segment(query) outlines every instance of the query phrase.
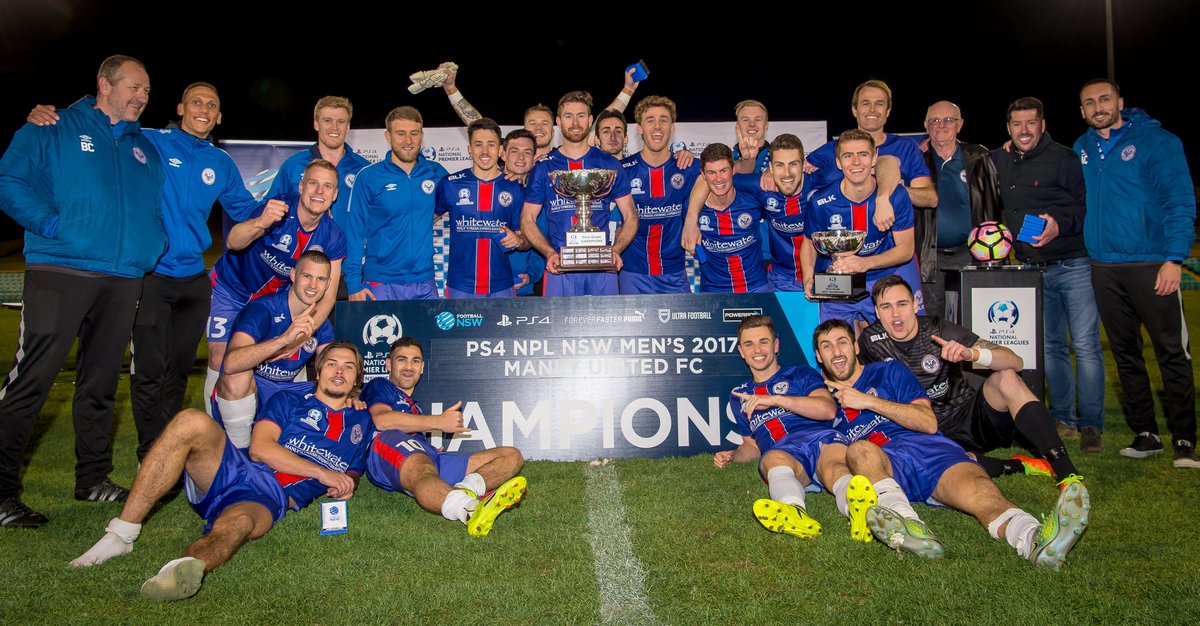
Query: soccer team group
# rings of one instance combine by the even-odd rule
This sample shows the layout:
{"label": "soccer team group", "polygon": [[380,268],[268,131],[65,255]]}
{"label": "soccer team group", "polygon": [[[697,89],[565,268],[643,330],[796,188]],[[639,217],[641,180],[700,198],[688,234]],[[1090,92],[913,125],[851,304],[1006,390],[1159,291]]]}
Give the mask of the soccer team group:
{"label": "soccer team group", "polygon": [[[856,88],[851,106],[859,126],[809,154],[794,134],[767,140],[767,108],[754,100],[737,105],[736,146],[710,144],[699,156],[670,150],[677,108],[664,96],[644,96],[633,110],[644,149],[623,159],[626,108],[639,84],[627,72],[625,88],[595,119],[589,94],[565,94],[554,111],[540,104],[526,111],[524,128],[507,133],[469,104],[455,85],[456,65],[414,75],[415,88],[442,87],[467,127],[471,167],[453,174],[422,156],[423,120],[415,107],[397,107],[385,119],[389,155],[370,165],[345,144],[353,109],[347,98],[324,97],[313,108],[317,143],[284,161],[265,201],[251,197],[231,159],[208,139],[221,118],[218,91],[208,83],[193,83],[183,93],[178,128],[143,131],[137,121],[148,100],[149,75],[137,59],[114,55],[98,71],[97,92],[66,109],[37,106],[0,161],[0,207],[26,229],[27,269],[20,349],[0,396],[0,526],[39,527],[48,519],[19,500],[22,457],[55,373],[77,335],[76,499],[125,502],[101,539],[71,564],[83,568],[129,553],[154,504],[180,487],[206,524],[203,536],[141,586],[143,596],[165,600],[187,598],[244,543],[263,535],[290,509],[299,510],[319,497],[350,498],[361,476],[483,536],[525,493],[522,454],[507,446],[466,454],[441,453],[422,432],[466,433],[458,404],[439,415],[426,415],[412,397],[425,365],[421,341],[405,336],[391,344],[385,376],[362,386],[362,360],[354,344],[335,339],[328,319],[342,284],[349,300],[435,298],[432,227],[437,216],[450,214],[448,298],[676,293],[690,291],[684,267],[687,252],[699,258],[702,292],[811,291],[814,271],[866,272],[871,298],[858,302],[824,302],[812,345],[822,369],[780,366],[775,328],[767,316],[748,317],[738,326],[738,350],[753,375],[730,396],[743,444],[715,455],[714,464],[757,460],[771,497],[754,503],[754,514],[766,529],[806,538],[821,532],[804,507],[805,491],[823,487],[832,493],[854,536],[935,559],[945,552],[910,502],[948,505],[966,512],[1036,565],[1058,569],[1088,525],[1089,493],[1063,445],[1061,425],[1021,380],[1021,357],[925,310],[943,312],[942,281],[924,266],[917,243],[930,236],[932,255],[957,253],[980,210],[968,181],[979,162],[954,146],[944,158],[944,128],[961,128],[961,113],[949,102],[931,106],[929,158],[917,143],[882,131],[892,104],[888,85],[870,80]],[[592,206],[592,224],[611,234],[619,272],[562,272],[558,255],[576,214],[575,200],[554,190],[550,172],[583,168],[616,170],[612,193]],[[129,491],[113,483],[109,429],[124,337],[133,337],[131,389],[141,464]],[[991,477],[1020,472],[1058,478],[1059,498],[1045,525],[1003,497]],[[1122,151],[1114,127],[1142,124],[1123,120],[1116,84],[1098,80],[1084,87],[1081,107],[1105,151]],[[1039,102],[1024,98],[1009,109],[1013,155],[1032,157],[1045,127]],[[817,254],[804,233],[841,227],[868,233],[859,254],[833,259]],[[207,410],[182,409],[187,376],[203,333],[208,341]],[[1050,224],[1030,249],[1083,235],[1083,216],[1028,207]],[[216,202],[236,221],[226,237],[226,252],[209,272],[201,256],[211,243],[206,220]],[[1033,454],[998,460],[984,453],[1017,442]],[[1178,446],[1195,440],[1194,406],[1190,436],[1171,425]],[[917,206],[939,210],[923,233]],[[1024,117],[1042,123],[1031,146]],[[1176,267],[1171,247],[1157,264]],[[556,123],[563,142],[552,148]],[[304,379],[312,361],[316,383]]]}

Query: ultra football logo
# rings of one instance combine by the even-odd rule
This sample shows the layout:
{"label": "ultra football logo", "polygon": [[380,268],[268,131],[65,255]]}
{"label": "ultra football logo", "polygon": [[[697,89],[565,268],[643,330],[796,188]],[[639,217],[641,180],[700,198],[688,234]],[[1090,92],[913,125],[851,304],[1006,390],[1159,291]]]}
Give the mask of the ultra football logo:
{"label": "ultra football logo", "polygon": [[403,335],[401,322],[395,315],[382,314],[371,317],[364,325],[362,335],[363,343],[369,346],[381,345],[388,346]]}

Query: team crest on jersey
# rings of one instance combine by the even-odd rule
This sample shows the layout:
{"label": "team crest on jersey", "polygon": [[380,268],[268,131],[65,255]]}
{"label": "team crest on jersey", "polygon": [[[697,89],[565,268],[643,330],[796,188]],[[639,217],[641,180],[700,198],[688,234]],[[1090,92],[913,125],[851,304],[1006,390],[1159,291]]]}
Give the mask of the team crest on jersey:
{"label": "team crest on jersey", "polygon": [[356,173],[349,173],[344,178],[344,183],[347,188],[352,188],[355,182],[356,178]]}
{"label": "team crest on jersey", "polygon": [[789,386],[788,381],[778,381],[772,388],[773,394],[780,395],[786,394],[788,390]]}
{"label": "team crest on jersey", "polygon": [[631,190],[631,194],[637,195],[645,193],[642,189],[642,182],[640,178],[632,178],[630,182]]}
{"label": "team crest on jersey", "polygon": [[436,185],[434,181],[428,179],[421,182],[421,187],[422,191],[428,195],[433,193]]}
{"label": "team crest on jersey", "polygon": [[300,420],[302,422],[310,426],[315,429],[319,430],[319,423],[322,415],[320,410],[314,408],[309,410],[306,416]]}
{"label": "team crest on jersey", "polygon": [[305,343],[303,347],[305,351],[311,353],[316,351],[317,345],[317,337],[310,337]]}
{"label": "team crest on jersey", "polygon": [[350,440],[352,444],[357,444],[361,442],[363,438],[363,432],[361,424],[355,424],[351,430],[350,436]]}
{"label": "team crest on jersey", "polygon": [[470,191],[465,188],[461,188],[458,193],[458,198],[457,206],[471,205],[475,204],[470,198]]}
{"label": "team crest on jersey", "polygon": [[879,397],[879,395],[876,388],[873,387],[868,389],[866,393],[874,397]]}
{"label": "team crest on jersey", "polygon": [[685,182],[685,178],[683,174],[679,173],[674,173],[670,180],[671,184],[674,189],[678,190],[682,188]]}
{"label": "team crest on jersey", "polygon": [[210,186],[215,183],[216,179],[216,174],[214,170],[210,167],[204,169],[201,173],[201,179],[203,183]]}
{"label": "team crest on jersey", "polygon": [[744,213],[739,215],[737,219],[737,223],[740,228],[745,229],[749,228],[752,224],[753,220],[753,216],[748,213]]}
{"label": "team crest on jersey", "polygon": [[140,147],[135,146],[132,150],[133,156],[139,163],[143,164],[147,164],[147,158],[145,154]]}
{"label": "team crest on jersey", "polygon": [[291,234],[283,234],[278,242],[271,246],[284,252],[290,252],[290,247],[292,240]]}
{"label": "team crest on jersey", "polygon": [[960,172],[960,177],[961,181],[965,184],[967,181],[967,177],[965,169],[964,170]]}
{"label": "team crest on jersey", "polygon": [[513,201],[513,197],[511,193],[506,191],[502,191],[497,197],[497,200],[500,205],[504,207],[509,207]]}
{"label": "team crest on jersey", "polygon": [[931,374],[935,373],[941,368],[941,360],[937,355],[927,354],[922,359],[921,366],[924,371]]}
{"label": "team crest on jersey", "polygon": [[1124,148],[1121,153],[1121,159],[1127,162],[1133,159],[1136,153],[1136,149],[1134,145],[1129,145]]}
{"label": "team crest on jersey", "polygon": [[703,231],[711,231],[710,218],[706,215],[701,215],[698,219],[699,229]]}

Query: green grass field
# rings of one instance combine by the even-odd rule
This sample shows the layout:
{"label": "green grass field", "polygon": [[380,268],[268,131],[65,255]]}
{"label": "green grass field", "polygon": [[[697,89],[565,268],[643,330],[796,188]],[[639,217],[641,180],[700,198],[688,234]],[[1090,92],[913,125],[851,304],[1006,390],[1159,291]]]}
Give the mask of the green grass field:
{"label": "green grass field", "polygon": [[[525,502],[501,518],[488,538],[470,538],[463,527],[421,510],[409,498],[387,494],[365,483],[351,502],[348,535],[320,537],[318,507],[287,515],[268,536],[245,547],[230,563],[210,576],[195,599],[169,604],[149,603],[138,596],[138,586],[199,535],[202,525],[181,495],[163,505],[145,526],[133,554],[87,570],[71,570],[66,563],[92,545],[121,505],[76,503],[73,499],[73,443],[70,413],[73,372],[64,370],[43,410],[25,479],[25,501],[52,519],[43,529],[0,531],[0,622],[6,624],[109,623],[222,623],[569,624],[1026,623],[1195,623],[1200,611],[1200,506],[1195,500],[1200,471],[1172,469],[1169,452],[1146,461],[1123,459],[1116,451],[1132,439],[1120,415],[1110,357],[1106,449],[1101,455],[1078,455],[1078,439],[1067,442],[1091,489],[1094,512],[1089,530],[1061,573],[1034,570],[967,516],[951,510],[917,508],[947,547],[947,559],[931,562],[897,554],[878,544],[855,544],[830,495],[809,495],[809,512],[824,524],[824,534],[810,542],[766,532],[753,519],[750,505],[768,491],[750,464],[717,471],[708,456],[652,460],[621,460],[600,469],[581,463],[531,462],[525,468],[530,487]],[[127,376],[118,388],[114,479],[128,486],[135,471],[135,436],[129,406]],[[1051,479],[1017,476],[1000,479],[999,486],[1011,500],[1037,516],[1048,510],[1056,495]],[[0,310],[0,359],[14,353],[18,315]],[[1185,292],[1193,337],[1200,328],[1200,292]],[[197,405],[202,380],[197,369],[188,392]]]}

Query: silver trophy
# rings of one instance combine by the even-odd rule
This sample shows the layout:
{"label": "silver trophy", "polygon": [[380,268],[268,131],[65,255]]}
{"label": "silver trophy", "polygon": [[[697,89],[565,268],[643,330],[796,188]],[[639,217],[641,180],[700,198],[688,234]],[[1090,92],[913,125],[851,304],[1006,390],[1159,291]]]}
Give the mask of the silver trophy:
{"label": "silver trophy", "polygon": [[591,204],[593,199],[605,197],[611,190],[618,172],[608,169],[553,170],[549,175],[551,185],[559,195],[573,198],[576,206],[576,223],[566,232],[566,243],[559,251],[559,269],[564,272],[581,271],[615,271],[617,266],[612,247],[607,241],[607,233],[591,223]]}
{"label": "silver trophy", "polygon": [[[859,301],[867,296],[866,285],[866,275],[862,273],[844,273],[832,272],[815,272],[813,279],[813,295],[814,299]],[[832,229],[812,233],[809,237],[818,252],[835,260],[839,257],[855,255],[863,245],[867,235],[866,231],[843,229]]]}

